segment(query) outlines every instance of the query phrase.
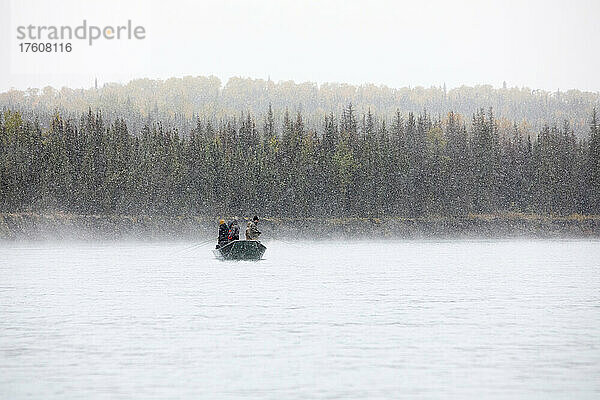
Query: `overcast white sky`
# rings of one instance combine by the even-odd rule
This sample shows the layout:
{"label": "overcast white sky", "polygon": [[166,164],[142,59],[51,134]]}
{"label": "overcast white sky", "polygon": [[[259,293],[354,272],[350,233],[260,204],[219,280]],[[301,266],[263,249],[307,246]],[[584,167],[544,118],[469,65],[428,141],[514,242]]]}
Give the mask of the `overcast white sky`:
{"label": "overcast white sky", "polygon": [[[489,84],[498,87],[505,81],[510,85],[551,90],[573,88],[592,91],[600,91],[600,0],[453,1],[303,1],[299,0],[229,1],[170,1],[74,0],[58,1],[0,0],[0,89],[54,86],[91,87],[96,76],[100,84],[113,81],[125,82],[139,77],[160,78],[189,75],[216,75],[225,83],[228,77],[235,76],[281,80],[386,84],[391,87],[445,85],[449,88],[462,85]],[[127,24],[127,19],[146,28],[147,36],[143,41],[100,41],[89,47],[85,42],[73,42],[73,51],[68,54],[20,54],[16,28],[20,25],[81,25],[83,19],[98,26]]]}

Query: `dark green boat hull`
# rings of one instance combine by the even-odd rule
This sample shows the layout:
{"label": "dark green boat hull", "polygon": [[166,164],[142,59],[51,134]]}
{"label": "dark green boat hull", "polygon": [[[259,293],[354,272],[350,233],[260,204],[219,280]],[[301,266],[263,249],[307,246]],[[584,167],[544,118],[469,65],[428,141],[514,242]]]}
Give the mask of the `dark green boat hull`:
{"label": "dark green boat hull", "polygon": [[252,240],[236,240],[220,248],[212,251],[218,259],[225,260],[260,260],[267,248],[258,241]]}

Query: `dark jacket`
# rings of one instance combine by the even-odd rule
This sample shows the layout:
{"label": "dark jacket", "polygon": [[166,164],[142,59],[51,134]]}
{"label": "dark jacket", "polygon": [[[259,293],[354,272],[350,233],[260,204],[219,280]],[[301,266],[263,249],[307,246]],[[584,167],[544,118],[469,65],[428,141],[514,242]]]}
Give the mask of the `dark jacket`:
{"label": "dark jacket", "polygon": [[235,240],[239,240],[239,228],[238,224],[236,220],[234,220],[230,223],[229,228],[229,234],[228,239],[231,241]]}
{"label": "dark jacket", "polygon": [[226,223],[224,223],[219,225],[219,226],[218,247],[225,246],[228,242],[228,237],[229,231],[228,227]]}

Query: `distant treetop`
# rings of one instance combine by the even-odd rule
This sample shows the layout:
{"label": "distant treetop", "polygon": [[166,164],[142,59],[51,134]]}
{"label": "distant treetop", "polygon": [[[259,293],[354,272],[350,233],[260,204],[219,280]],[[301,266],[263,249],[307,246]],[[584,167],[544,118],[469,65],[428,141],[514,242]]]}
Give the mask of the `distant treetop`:
{"label": "distant treetop", "polygon": [[200,77],[187,76],[163,80],[137,79],[124,84],[109,83],[97,88],[78,89],[46,87],[42,89],[12,90],[0,94],[0,108],[8,108],[50,116],[56,112],[75,115],[82,112],[101,109],[107,118],[122,117],[132,126],[138,128],[149,120],[159,120],[181,129],[190,129],[197,117],[217,120],[243,111],[265,116],[271,104],[276,119],[282,117],[286,109],[292,112],[302,111],[307,127],[319,127],[325,115],[338,113],[351,102],[359,114],[370,112],[390,122],[398,109],[404,115],[425,110],[432,115],[444,115],[452,111],[467,117],[481,108],[493,108],[498,119],[515,121],[529,125],[535,131],[547,123],[561,123],[568,120],[578,136],[588,134],[587,120],[594,107],[600,107],[600,94],[575,90],[550,92],[525,88],[508,87],[505,81],[498,90],[490,85],[464,86],[448,90],[445,86],[392,88],[370,84],[356,85],[341,83],[324,83],[320,85],[310,82],[301,83],[233,77],[224,86],[216,76]]}

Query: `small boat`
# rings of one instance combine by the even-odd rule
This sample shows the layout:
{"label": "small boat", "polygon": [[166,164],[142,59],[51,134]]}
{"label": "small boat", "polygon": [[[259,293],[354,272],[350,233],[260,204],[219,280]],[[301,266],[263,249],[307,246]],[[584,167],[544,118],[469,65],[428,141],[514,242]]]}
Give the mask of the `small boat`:
{"label": "small boat", "polygon": [[214,255],[221,260],[260,260],[266,249],[266,247],[258,241],[254,240],[235,240],[217,249],[213,250]]}

